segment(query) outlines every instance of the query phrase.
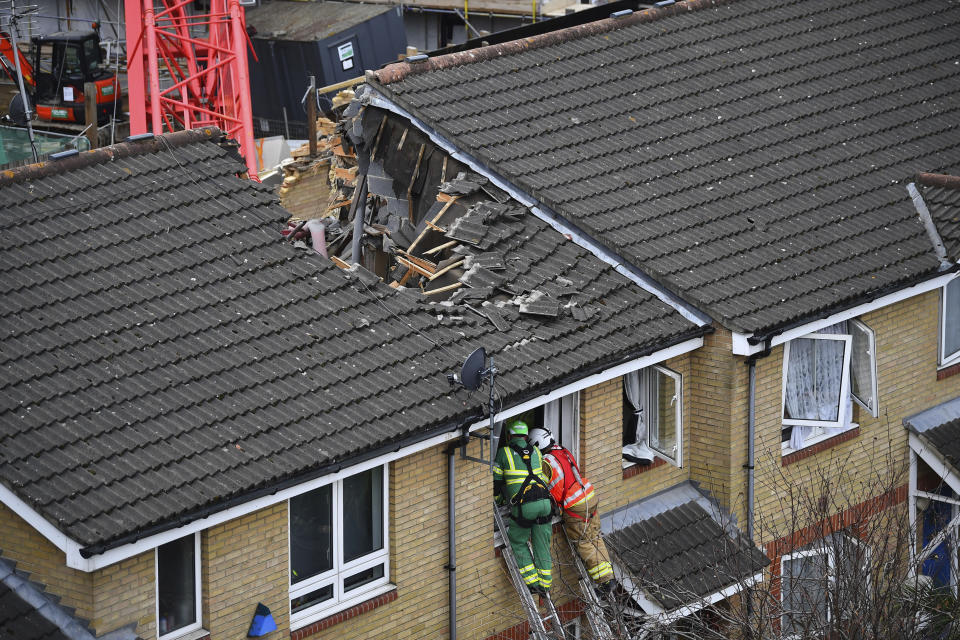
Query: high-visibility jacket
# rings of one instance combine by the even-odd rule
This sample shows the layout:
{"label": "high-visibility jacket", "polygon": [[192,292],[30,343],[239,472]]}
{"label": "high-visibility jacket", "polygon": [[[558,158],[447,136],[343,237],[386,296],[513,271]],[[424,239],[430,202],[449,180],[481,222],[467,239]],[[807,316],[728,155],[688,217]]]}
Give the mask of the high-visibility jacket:
{"label": "high-visibility jacket", "polygon": [[[547,478],[543,470],[543,458],[539,450],[521,438],[512,438],[509,444],[498,451],[494,465],[494,476],[495,484],[502,482],[504,497],[511,501],[524,486],[525,481],[530,473],[522,457],[512,446],[529,452],[530,466],[534,477],[527,484],[524,490],[529,491],[537,486],[547,487]],[[545,491],[542,495],[546,500]]]}
{"label": "high-visibility jacket", "polygon": [[570,452],[561,446],[553,444],[544,455],[544,460],[550,465],[551,475],[548,487],[555,501],[564,511],[568,511],[571,507],[584,501],[592,499],[594,495],[594,488],[589,481],[581,477],[577,464]]}

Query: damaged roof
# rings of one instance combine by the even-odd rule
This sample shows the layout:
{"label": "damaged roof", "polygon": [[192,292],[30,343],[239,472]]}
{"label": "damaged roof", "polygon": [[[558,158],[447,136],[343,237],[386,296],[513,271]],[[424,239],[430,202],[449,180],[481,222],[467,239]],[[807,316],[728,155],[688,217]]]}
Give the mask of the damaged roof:
{"label": "damaged roof", "polygon": [[519,233],[526,234],[531,273],[557,269],[564,260],[583,278],[578,294],[593,314],[584,322],[567,315],[543,322],[509,317],[504,332],[483,314],[446,312],[408,289],[393,290],[363,268],[344,272],[325,258],[282,242],[279,231],[289,216],[264,187],[236,176],[245,168],[219,130],[202,128],[124,144],[0,174],[2,293],[0,360],[5,376],[0,395],[0,482],[91,554],[339,469],[362,455],[368,457],[451,430],[479,416],[486,399],[449,386],[443,374],[456,371],[464,357],[480,345],[495,356],[504,403],[521,402],[561,384],[703,333],[660,301],[632,286],[612,269],[528,215]]}
{"label": "damaged roof", "polygon": [[732,585],[747,587],[749,579],[770,562],[763,552],[749,543],[736,528],[732,518],[687,481],[603,517],[604,540],[636,586],[642,589],[667,611],[699,601]]}
{"label": "damaged roof", "polygon": [[942,242],[948,258],[956,263],[960,258],[960,177],[955,176],[921,173],[916,176],[916,186],[921,195]]}
{"label": "damaged roof", "polygon": [[386,67],[367,75],[371,86],[482,163],[732,330],[760,333],[823,314],[937,274],[938,261],[901,184],[919,169],[946,172],[960,168],[960,4],[946,0],[863,0],[839,3],[832,0],[692,0],[499,45]]}

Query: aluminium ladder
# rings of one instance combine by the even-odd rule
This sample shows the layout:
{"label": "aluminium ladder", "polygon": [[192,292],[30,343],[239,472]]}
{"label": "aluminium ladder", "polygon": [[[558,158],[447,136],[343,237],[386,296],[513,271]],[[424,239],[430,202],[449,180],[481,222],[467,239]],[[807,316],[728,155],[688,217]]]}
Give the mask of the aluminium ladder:
{"label": "aluminium ladder", "polygon": [[615,636],[603,614],[603,610],[592,580],[579,554],[576,546],[567,534],[565,527],[561,527],[571,553],[578,576],[578,582],[583,598],[586,617],[592,633],[592,637],[597,640],[614,640]]}
{"label": "aluminium ladder", "polygon": [[[508,569],[511,580],[517,592],[530,624],[532,638],[536,640],[565,640],[565,636],[559,616],[549,594],[542,596],[542,600],[546,603],[547,613],[542,618],[539,609],[521,575],[507,535],[507,529],[497,506],[495,502],[493,510],[496,526],[502,537],[504,545],[502,554]],[[551,630],[547,629],[545,623],[548,619],[551,624]]]}

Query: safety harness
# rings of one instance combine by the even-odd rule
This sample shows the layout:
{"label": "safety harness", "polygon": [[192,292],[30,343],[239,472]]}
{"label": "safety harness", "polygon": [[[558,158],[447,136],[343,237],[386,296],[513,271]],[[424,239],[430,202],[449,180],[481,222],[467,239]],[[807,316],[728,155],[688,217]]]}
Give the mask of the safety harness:
{"label": "safety harness", "polygon": [[511,442],[508,447],[515,452],[525,464],[528,473],[517,492],[510,500],[511,505],[517,507],[516,514],[513,518],[521,527],[529,528],[535,525],[549,524],[552,520],[553,515],[553,506],[551,501],[551,514],[531,519],[522,516],[522,504],[550,498],[549,490],[541,478],[534,473],[531,463],[531,449],[529,445],[523,448]]}

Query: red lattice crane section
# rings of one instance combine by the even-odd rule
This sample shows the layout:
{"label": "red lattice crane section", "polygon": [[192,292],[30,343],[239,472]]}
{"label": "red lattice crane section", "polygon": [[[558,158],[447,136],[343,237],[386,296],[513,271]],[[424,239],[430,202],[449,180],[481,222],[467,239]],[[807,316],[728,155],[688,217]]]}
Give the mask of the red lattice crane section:
{"label": "red lattice crane section", "polygon": [[209,13],[196,13],[194,0],[125,0],[128,52],[128,74],[131,134],[155,133],[206,126],[217,126],[238,142],[250,176],[256,179],[257,167],[253,135],[247,54],[248,40],[243,9],[238,0],[209,0]]}

